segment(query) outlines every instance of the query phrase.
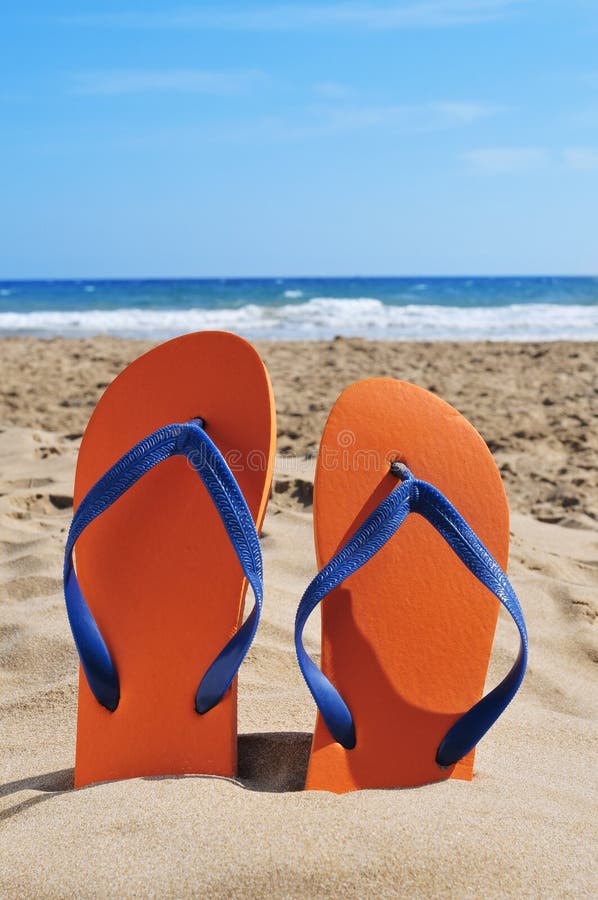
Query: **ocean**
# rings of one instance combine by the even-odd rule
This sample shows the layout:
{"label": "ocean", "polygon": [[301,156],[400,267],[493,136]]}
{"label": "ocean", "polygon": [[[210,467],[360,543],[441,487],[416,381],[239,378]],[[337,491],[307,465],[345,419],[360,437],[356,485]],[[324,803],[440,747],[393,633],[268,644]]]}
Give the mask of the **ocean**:
{"label": "ocean", "polygon": [[0,335],[65,336],[73,337],[101,335],[163,339],[190,331],[206,329],[230,330],[251,339],[330,339],[338,335],[401,340],[598,340],[598,277],[410,277],[290,278],[252,279],[180,279],[0,281]]}

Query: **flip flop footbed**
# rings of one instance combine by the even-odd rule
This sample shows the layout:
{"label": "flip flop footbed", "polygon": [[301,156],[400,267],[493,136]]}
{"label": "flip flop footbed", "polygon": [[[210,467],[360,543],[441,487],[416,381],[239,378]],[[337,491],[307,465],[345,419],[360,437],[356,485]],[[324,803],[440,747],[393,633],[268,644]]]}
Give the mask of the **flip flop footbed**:
{"label": "flip flop footbed", "polygon": [[[322,602],[322,669],[347,702],[355,723],[357,744],[349,751],[332,739],[322,718],[318,713],[307,779],[307,788],[341,791],[370,787],[412,786],[452,777],[472,779],[473,752],[447,771],[435,764],[436,749],[452,724],[482,696],[498,612],[498,601],[470,573],[429,523],[416,514],[409,516],[400,529],[372,559]],[[416,477],[434,484],[457,508],[504,569],[507,563],[509,534],[508,505],[499,472],[481,436],[455,409],[424,389],[392,379],[371,379],[354,384],[341,394],[329,416],[320,447],[314,491],[314,521],[316,550],[319,569],[325,565],[398,482],[388,469],[393,458],[404,462]]]}
{"label": "flip flop footbed", "polygon": [[[187,459],[178,456],[156,466],[87,528],[76,545],[76,566],[80,586],[117,667],[121,693],[118,708],[111,713],[97,702],[80,670],[75,783],[79,786],[92,782],[145,775],[197,773],[232,775],[236,769],[236,680],[219,704],[203,716],[194,711],[195,692],[205,671],[237,629],[242,619],[246,583],[240,565],[208,492]],[[108,387],[94,411],[83,438],[75,478],[75,509],[98,478],[137,442],[159,427],[200,417],[206,421],[206,431],[227,460],[259,529],[263,520],[272,476],[275,441],[275,415],[270,381],[258,354],[245,340],[222,332],[202,332],[171,340],[137,359]]]}

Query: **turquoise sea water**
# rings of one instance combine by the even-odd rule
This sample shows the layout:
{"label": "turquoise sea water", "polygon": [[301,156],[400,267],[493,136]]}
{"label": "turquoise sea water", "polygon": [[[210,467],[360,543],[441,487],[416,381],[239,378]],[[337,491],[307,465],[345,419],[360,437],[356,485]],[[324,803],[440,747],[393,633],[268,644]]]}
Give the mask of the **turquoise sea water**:
{"label": "turquoise sea water", "polygon": [[598,277],[445,278],[403,277],[399,278],[282,278],[254,279],[0,281],[0,335],[85,336],[99,334],[160,339],[199,329],[227,329],[253,339],[329,339],[337,335],[410,340],[467,339],[519,340],[598,339]]}

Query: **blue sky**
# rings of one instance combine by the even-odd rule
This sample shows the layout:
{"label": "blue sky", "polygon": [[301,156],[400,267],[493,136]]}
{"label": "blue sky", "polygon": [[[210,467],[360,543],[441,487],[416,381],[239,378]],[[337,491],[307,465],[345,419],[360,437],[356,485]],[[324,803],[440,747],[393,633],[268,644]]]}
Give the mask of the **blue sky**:
{"label": "blue sky", "polygon": [[0,278],[71,277],[407,274],[594,274],[598,272],[598,4],[593,0],[405,0],[401,2],[248,3],[61,2],[36,1],[1,11],[2,49],[0,60]]}

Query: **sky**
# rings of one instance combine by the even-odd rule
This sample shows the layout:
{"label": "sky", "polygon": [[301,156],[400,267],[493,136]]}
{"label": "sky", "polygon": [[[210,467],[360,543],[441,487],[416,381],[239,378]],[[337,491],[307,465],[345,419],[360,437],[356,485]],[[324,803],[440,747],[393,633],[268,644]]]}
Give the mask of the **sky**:
{"label": "sky", "polygon": [[0,15],[0,278],[175,277],[354,275],[598,274],[598,0],[405,0],[401,2],[175,3],[132,0],[66,3],[32,0],[26,4],[3,2]]}

